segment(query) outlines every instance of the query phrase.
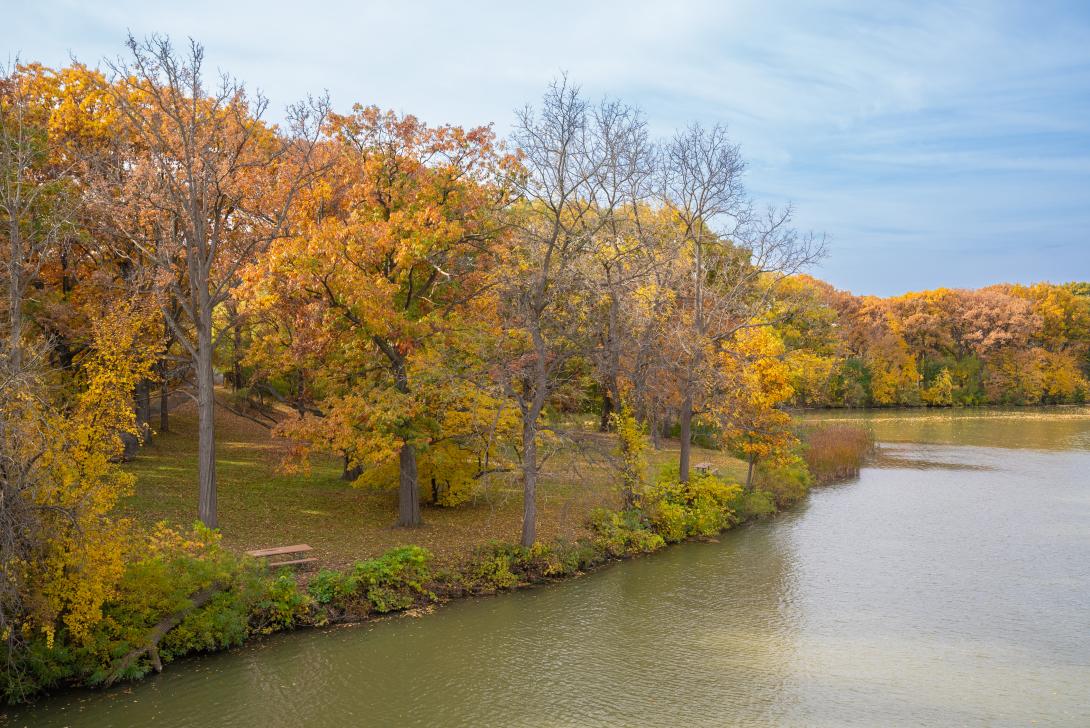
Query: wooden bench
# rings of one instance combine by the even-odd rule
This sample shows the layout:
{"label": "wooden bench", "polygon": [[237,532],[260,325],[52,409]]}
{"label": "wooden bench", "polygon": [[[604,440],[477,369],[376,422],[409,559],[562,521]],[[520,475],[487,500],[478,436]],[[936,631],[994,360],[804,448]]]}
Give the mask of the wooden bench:
{"label": "wooden bench", "polygon": [[[247,555],[257,558],[266,558],[282,556],[295,556],[313,551],[312,547],[306,544],[297,544],[295,545],[285,546],[247,551]],[[308,558],[291,558],[287,560],[266,562],[270,568],[286,566],[295,566],[317,562],[317,558],[310,557]]]}
{"label": "wooden bench", "polygon": [[701,462],[694,464],[693,468],[702,475],[707,476],[711,475],[712,476],[718,475],[718,471],[711,462]]}

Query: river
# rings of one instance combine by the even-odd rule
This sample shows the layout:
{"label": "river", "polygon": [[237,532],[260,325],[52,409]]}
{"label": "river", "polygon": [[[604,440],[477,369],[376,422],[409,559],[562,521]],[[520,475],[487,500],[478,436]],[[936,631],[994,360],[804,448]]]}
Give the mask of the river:
{"label": "river", "polygon": [[727,532],[718,543],[685,544],[556,586],[451,604],[428,616],[276,636],[232,652],[181,661],[147,681],[113,690],[68,692],[8,717],[11,725],[71,726],[697,726],[1090,725],[1090,409],[835,414],[871,420],[883,445],[879,457],[854,480],[815,490],[806,503],[780,517]]}

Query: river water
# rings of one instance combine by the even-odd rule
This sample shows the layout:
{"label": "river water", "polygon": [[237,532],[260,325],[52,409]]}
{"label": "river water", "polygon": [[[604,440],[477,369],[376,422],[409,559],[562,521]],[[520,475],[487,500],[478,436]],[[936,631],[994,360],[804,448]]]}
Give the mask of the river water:
{"label": "river water", "polygon": [[840,415],[870,418],[883,445],[879,458],[855,480],[816,490],[805,504],[777,518],[727,532],[718,544],[686,544],[556,586],[449,605],[428,616],[277,636],[233,652],[182,661],[148,681],[120,689],[66,693],[8,717],[11,725],[56,726],[642,726],[1043,725],[1090,726],[1090,409]]}

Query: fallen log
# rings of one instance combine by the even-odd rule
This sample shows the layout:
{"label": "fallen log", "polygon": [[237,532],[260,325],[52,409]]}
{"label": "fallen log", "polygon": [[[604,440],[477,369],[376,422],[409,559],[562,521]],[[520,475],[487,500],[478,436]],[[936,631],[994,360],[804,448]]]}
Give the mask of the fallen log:
{"label": "fallen log", "polygon": [[217,594],[224,590],[225,586],[219,583],[215,583],[197,592],[190,599],[190,605],[183,609],[162,619],[148,634],[147,639],[144,645],[133,650],[127,654],[118,662],[105,681],[105,686],[110,686],[120,678],[126,670],[130,667],[142,656],[148,655],[153,668],[156,672],[162,672],[162,664],[157,647],[162,638],[192,612],[201,607]]}

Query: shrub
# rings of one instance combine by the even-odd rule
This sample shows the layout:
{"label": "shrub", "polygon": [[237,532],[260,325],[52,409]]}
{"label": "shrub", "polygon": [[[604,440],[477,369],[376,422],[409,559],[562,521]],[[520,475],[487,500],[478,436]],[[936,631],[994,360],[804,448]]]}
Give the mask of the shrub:
{"label": "shrub", "polygon": [[641,506],[650,521],[652,527],[666,542],[676,542],[692,536],[712,536],[728,528],[737,521],[732,505],[741,489],[737,484],[729,484],[712,475],[693,474],[688,483],[679,482],[673,472],[667,471],[656,484],[647,489],[641,499]]}
{"label": "shrub", "polygon": [[746,491],[742,490],[737,495],[732,503],[732,507],[738,519],[742,521],[766,517],[774,514],[777,510],[775,498],[771,493],[762,490]]}
{"label": "shrub", "polygon": [[803,454],[807,467],[817,483],[826,483],[837,479],[854,476],[858,473],[865,459],[874,450],[874,432],[869,428],[861,425],[848,423],[823,423],[804,427],[800,433],[804,445]]}
{"label": "shrub", "polygon": [[278,630],[290,628],[308,620],[315,601],[312,596],[301,590],[294,574],[285,567],[274,579],[263,581],[261,595],[251,609],[249,620],[251,628],[258,633],[267,634]]}
{"label": "shrub", "polygon": [[[102,605],[102,617],[87,634],[75,635],[66,628],[57,631],[52,642],[45,638],[32,640],[18,665],[8,667],[0,685],[8,699],[64,682],[93,684],[140,677],[152,668],[153,656],[165,663],[190,652],[214,650],[240,644],[252,633],[251,618],[256,607],[278,615],[282,625],[285,612],[303,608],[293,601],[286,584],[270,579],[263,565],[222,549],[218,534],[198,524],[189,535],[159,525],[129,558],[114,594]],[[175,617],[178,621],[149,652],[144,653],[157,626]],[[258,619],[276,629],[276,617]],[[203,595],[200,604],[193,602],[198,593]]]}
{"label": "shrub", "polygon": [[318,604],[327,605],[346,613],[365,614],[370,611],[384,613],[409,608],[420,598],[431,599],[435,596],[424,586],[430,576],[429,562],[431,553],[418,546],[403,546],[392,549],[379,558],[357,563],[347,572],[322,570],[309,585],[308,592]]}
{"label": "shrub", "polygon": [[[249,608],[258,600],[265,568],[251,559],[239,557],[221,548],[219,534],[197,523],[191,534],[184,534],[160,524],[150,536],[145,557],[129,563],[119,585],[117,595],[104,607],[102,619],[96,626],[91,640],[73,646],[77,674],[91,683],[143,676],[151,667],[150,658],[144,657],[122,668],[121,660],[132,651],[145,645],[149,632],[162,620],[173,615],[183,615],[181,621],[163,637],[158,646],[158,655],[164,663],[191,652],[216,650],[239,644],[249,635]],[[203,592],[214,593],[206,603],[194,607],[193,596]]]}
{"label": "shrub", "polygon": [[478,549],[465,572],[471,587],[492,591],[513,588],[519,584],[519,578],[511,568],[521,571],[529,558],[530,550],[520,546],[496,541]]}
{"label": "shrub", "polygon": [[772,499],[775,509],[782,509],[800,501],[808,494],[812,480],[808,467],[801,457],[795,454],[790,454],[783,458],[758,464],[755,479],[754,491],[765,493]]}
{"label": "shrub", "polygon": [[614,511],[600,508],[591,513],[589,526],[594,534],[594,544],[613,557],[624,557],[644,553],[651,553],[665,546],[664,538],[648,528],[643,521],[643,515],[637,508],[623,511]]}

